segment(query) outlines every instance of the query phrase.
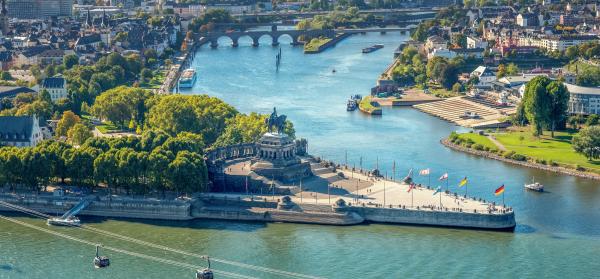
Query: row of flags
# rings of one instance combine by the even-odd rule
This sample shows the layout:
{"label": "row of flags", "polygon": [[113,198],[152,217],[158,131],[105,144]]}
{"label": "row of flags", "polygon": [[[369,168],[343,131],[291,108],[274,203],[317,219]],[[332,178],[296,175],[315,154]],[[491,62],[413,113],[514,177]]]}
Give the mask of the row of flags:
{"label": "row of flags", "polygon": [[[498,196],[504,193],[505,189],[505,185],[502,185],[494,191],[494,195]],[[431,170],[428,168],[419,171],[419,175],[423,176],[427,176],[431,174]],[[458,185],[459,188],[464,186],[468,184],[468,179],[466,176],[462,179],[461,179]],[[443,181],[447,180],[449,176],[448,173],[444,173],[438,180]],[[409,192],[415,188],[415,187],[414,183],[411,183],[407,192]],[[436,189],[433,195],[437,194],[437,193],[441,192],[441,186],[437,188]],[[407,177],[411,177],[414,169],[410,169],[410,170]]]}

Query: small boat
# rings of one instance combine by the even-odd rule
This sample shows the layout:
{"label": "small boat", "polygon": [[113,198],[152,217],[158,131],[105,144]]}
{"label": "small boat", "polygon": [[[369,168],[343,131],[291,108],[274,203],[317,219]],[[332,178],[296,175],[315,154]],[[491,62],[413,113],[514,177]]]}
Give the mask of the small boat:
{"label": "small boat", "polygon": [[349,99],[347,102],[347,111],[352,111],[356,110],[357,106],[358,108],[356,101],[352,99]]}
{"label": "small boat", "polygon": [[543,192],[544,190],[544,185],[538,182],[534,182],[536,181],[533,178],[531,184],[525,184],[524,187],[528,190],[536,191],[539,192]]}
{"label": "small boat", "polygon": [[378,44],[365,48],[362,49],[362,53],[370,53],[380,49],[384,47],[385,46],[381,44]]}
{"label": "small boat", "polygon": [[183,71],[180,78],[179,79],[179,87],[182,88],[192,88],[194,84],[196,81],[197,75],[195,70],[190,68]]}
{"label": "small boat", "polygon": [[332,73],[336,73],[336,69],[334,69],[336,68],[332,69]]}
{"label": "small boat", "polygon": [[99,255],[99,245],[97,245],[96,248],[96,255],[93,261],[95,269],[96,268],[104,268],[110,266],[110,260],[108,257]]}
{"label": "small boat", "polygon": [[202,257],[205,258],[207,260],[208,266],[208,267],[201,270],[197,270],[196,273],[196,279],[214,279],[214,275],[213,272],[210,267],[210,261],[209,257]]}
{"label": "small boat", "polygon": [[76,217],[72,216],[65,219],[59,217],[47,219],[47,225],[62,226],[70,226],[68,227],[76,226],[80,226],[81,224],[80,220]]}

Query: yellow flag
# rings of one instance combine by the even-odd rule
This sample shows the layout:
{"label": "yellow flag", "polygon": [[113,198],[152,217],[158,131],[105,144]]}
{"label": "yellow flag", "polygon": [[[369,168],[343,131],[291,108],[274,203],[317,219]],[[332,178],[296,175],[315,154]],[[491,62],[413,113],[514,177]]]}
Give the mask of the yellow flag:
{"label": "yellow flag", "polygon": [[459,184],[459,187],[461,187],[467,184],[468,180],[467,181],[467,177],[466,177],[462,179]]}

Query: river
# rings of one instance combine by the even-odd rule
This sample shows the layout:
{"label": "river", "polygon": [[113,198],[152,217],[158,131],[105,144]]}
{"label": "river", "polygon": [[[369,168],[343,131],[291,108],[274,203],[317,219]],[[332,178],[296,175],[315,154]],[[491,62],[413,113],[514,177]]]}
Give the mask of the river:
{"label": "river", "polygon": [[[514,207],[518,224],[514,233],[406,226],[370,225],[345,227],[287,224],[263,224],[207,221],[173,222],[147,222],[128,220],[82,219],[99,228],[180,249],[245,263],[330,278],[390,278],[413,277],[422,278],[445,277],[478,278],[482,277],[505,278],[597,278],[600,270],[600,186],[598,182],[523,168],[450,150],[438,143],[451,132],[468,130],[410,108],[384,108],[383,117],[370,117],[357,112],[345,112],[345,102],[351,94],[367,94],[378,76],[391,61],[394,49],[407,37],[389,33],[357,35],[320,54],[304,55],[301,48],[285,44],[286,38],[280,39],[283,56],[280,71],[275,70],[275,57],[279,49],[269,45],[270,38],[261,38],[261,47],[250,47],[250,38],[240,39],[240,48],[230,48],[228,39],[220,39],[220,48],[213,50],[205,46],[196,55],[194,64],[200,76],[194,88],[185,94],[203,93],[221,98],[243,112],[270,113],[274,107],[294,123],[297,136],[309,139],[309,153],[343,163],[347,155],[349,165],[364,163],[363,168],[379,167],[390,174],[395,160],[398,176],[404,176],[411,169],[431,168],[433,182],[445,172],[449,173],[450,189],[462,193],[465,188],[457,189],[457,182],[467,175],[469,195],[502,202],[492,194],[495,188],[506,184],[506,203]],[[107,270],[95,270],[90,266],[94,248],[0,221],[0,278],[193,278],[193,271],[107,251],[113,265]],[[56,229],[72,235],[125,249],[200,265],[200,261],[71,229]],[[275,275],[250,271],[215,263],[214,268],[261,278],[282,278]],[[546,185],[546,193],[525,192],[522,186],[533,178]],[[385,44],[384,49],[363,55],[360,49],[377,43]],[[42,226],[44,221],[17,216],[19,220]],[[427,183],[427,177],[417,177],[418,182]]]}

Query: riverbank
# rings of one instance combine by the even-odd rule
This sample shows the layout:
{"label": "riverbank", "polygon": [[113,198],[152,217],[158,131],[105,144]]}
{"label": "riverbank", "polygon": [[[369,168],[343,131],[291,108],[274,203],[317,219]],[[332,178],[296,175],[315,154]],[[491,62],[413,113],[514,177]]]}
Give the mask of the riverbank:
{"label": "riverbank", "polygon": [[596,180],[600,180],[600,175],[593,173],[585,172],[567,168],[559,166],[551,166],[534,162],[523,160],[519,160],[511,158],[508,158],[492,152],[483,150],[477,150],[472,148],[468,148],[457,144],[452,143],[448,138],[445,138],[440,141],[443,145],[451,149],[462,152],[468,153],[474,155],[492,159],[521,166],[562,174],[584,178]]}

